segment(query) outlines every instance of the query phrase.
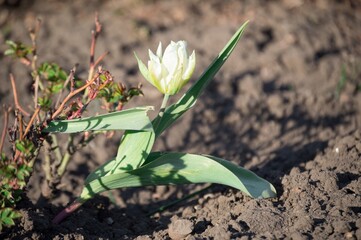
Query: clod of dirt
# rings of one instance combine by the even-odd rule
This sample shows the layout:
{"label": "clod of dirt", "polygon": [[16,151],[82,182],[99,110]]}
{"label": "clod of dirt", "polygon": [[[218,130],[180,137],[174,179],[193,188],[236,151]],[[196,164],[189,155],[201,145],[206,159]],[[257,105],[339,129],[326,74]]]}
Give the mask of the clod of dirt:
{"label": "clod of dirt", "polygon": [[153,239],[149,236],[140,236],[135,239],[136,240],[149,240]]}
{"label": "clod of dirt", "polygon": [[178,219],[177,217],[173,217],[171,222],[168,227],[168,233],[170,238],[174,240],[184,239],[185,238],[192,232],[194,227],[192,222],[190,220],[186,219]]}

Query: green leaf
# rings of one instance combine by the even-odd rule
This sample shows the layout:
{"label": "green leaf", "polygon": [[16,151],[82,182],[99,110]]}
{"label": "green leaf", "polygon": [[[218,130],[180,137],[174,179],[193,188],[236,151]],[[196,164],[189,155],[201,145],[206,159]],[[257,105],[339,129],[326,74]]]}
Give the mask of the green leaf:
{"label": "green leaf", "polygon": [[24,153],[26,150],[26,149],[23,142],[19,140],[17,140],[15,144],[16,149],[19,150],[19,151]]}
{"label": "green leaf", "polygon": [[[80,197],[83,201],[91,198],[96,194],[112,189],[127,187],[133,187],[153,185],[181,184],[196,183],[214,183],[227,185],[240,190],[250,196],[256,198],[267,198],[276,196],[276,190],[271,184],[250,171],[240,167],[226,160],[210,156],[199,155],[179,153],[171,153],[163,154],[155,153],[157,158],[153,159],[147,164],[137,169],[131,171],[104,176],[96,179],[86,184]],[[155,158],[150,154],[149,158]]]}
{"label": "green leaf", "polygon": [[0,225],[11,226],[15,224],[13,220],[14,219],[21,217],[22,216],[13,209],[11,208],[5,208],[0,210]]}
{"label": "green leaf", "polygon": [[[178,102],[168,107],[165,111],[158,128],[154,130],[157,137],[166,129],[171,125],[188,110],[196,103],[197,99],[222,66],[228,58],[236,46],[242,35],[248,23],[248,20],[240,27],[217,57],[210,65],[206,71],[202,75],[182,97]],[[153,120],[157,122],[157,119]]]}
{"label": "green leaf", "polygon": [[98,178],[106,175],[113,168],[115,163],[116,163],[116,159],[112,159],[101,165],[99,167],[89,174],[85,180],[85,184],[87,184],[94,180]]}
{"label": "green leaf", "polygon": [[6,40],[5,42],[8,46],[12,48],[16,48],[18,44],[11,40]]}
{"label": "green leaf", "polygon": [[43,97],[39,97],[38,99],[38,103],[42,108],[46,110],[50,109],[52,103],[51,99],[47,96],[46,95]]}
{"label": "green leaf", "polygon": [[10,217],[6,217],[3,219],[2,220],[4,224],[4,225],[11,226],[15,224],[13,220],[14,219],[8,218]]}
{"label": "green leaf", "polygon": [[[108,161],[89,174],[85,181],[85,184],[87,184],[96,179],[97,178],[107,175],[114,167],[117,161],[116,159],[113,159]],[[166,153],[160,152],[151,152],[145,160],[144,159],[140,160],[142,161],[143,165],[148,163],[165,154]],[[123,168],[124,171],[123,172],[131,170],[128,165],[128,169],[127,168]]]}
{"label": "green leaf", "polygon": [[54,121],[50,122],[43,132],[55,132],[70,133],[86,131],[105,130],[137,130],[152,131],[152,125],[149,119],[145,113],[153,107],[144,107],[142,108],[135,108],[101,115],[79,119]]}
{"label": "green leaf", "polygon": [[58,82],[59,84],[64,82],[66,80],[67,76],[66,72],[57,64],[55,63],[53,63],[43,62],[38,69],[39,75],[40,73],[43,77],[52,82]]}
{"label": "green leaf", "polygon": [[15,54],[15,53],[14,49],[7,49],[6,51],[5,49],[4,55],[7,56]]}
{"label": "green leaf", "polygon": [[62,83],[58,83],[56,84],[52,84],[49,88],[50,92],[53,93],[57,93],[61,91],[64,87],[64,84]]}
{"label": "green leaf", "polygon": [[29,54],[33,52],[33,51],[32,47],[29,47],[23,44],[23,43],[11,41],[12,40],[8,40],[5,42],[10,48],[11,49],[7,49],[4,53],[4,55],[12,55],[15,57],[22,58],[27,56],[27,54]]}
{"label": "green leaf", "polygon": [[121,142],[119,146],[115,164],[113,166],[110,172],[112,174],[120,172],[124,172],[138,168],[145,162],[154,144],[155,140],[155,135],[153,131],[146,132],[142,131],[126,131]]}

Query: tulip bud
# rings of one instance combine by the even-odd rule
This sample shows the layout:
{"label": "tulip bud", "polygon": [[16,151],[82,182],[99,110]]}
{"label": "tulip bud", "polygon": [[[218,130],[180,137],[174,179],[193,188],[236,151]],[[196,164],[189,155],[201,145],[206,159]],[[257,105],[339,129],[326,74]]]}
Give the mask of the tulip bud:
{"label": "tulip bud", "polygon": [[181,41],[175,42],[172,41],[167,47],[162,55],[162,45],[160,42],[156,52],[156,56],[150,49],[149,54],[148,69],[140,59],[136,56],[138,63],[139,68],[143,76],[154,86],[161,92],[168,95],[173,95],[179,92],[179,91],[189,80],[194,71],[196,60],[194,50],[189,58],[186,49],[187,45],[185,41]]}

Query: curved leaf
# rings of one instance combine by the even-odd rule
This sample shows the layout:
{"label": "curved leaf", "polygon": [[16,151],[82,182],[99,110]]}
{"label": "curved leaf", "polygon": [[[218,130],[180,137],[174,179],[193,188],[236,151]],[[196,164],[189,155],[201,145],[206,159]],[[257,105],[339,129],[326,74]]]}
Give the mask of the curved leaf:
{"label": "curved leaf", "polygon": [[42,132],[54,132],[71,133],[87,131],[104,130],[137,130],[152,131],[152,125],[146,113],[147,111],[152,109],[152,107],[145,107],[141,108],[136,108],[124,110],[96,116],[79,119],[69,120],[51,121],[48,125]]}
{"label": "curved leaf", "polygon": [[85,184],[87,184],[96,179],[106,175],[110,171],[111,171],[114,166],[115,162],[116,164],[116,159],[112,159],[104,163],[98,167],[92,172],[89,174],[85,180]]}
{"label": "curved leaf", "polygon": [[155,142],[155,138],[154,131],[126,131],[123,137],[119,146],[118,151],[115,162],[110,172],[112,174],[120,172],[126,172],[130,170],[133,170],[140,167],[144,163],[148,156]]}
{"label": "curved leaf", "polygon": [[238,189],[250,196],[256,198],[267,198],[276,196],[276,190],[271,184],[250,171],[240,167],[226,160],[210,156],[179,153],[168,153],[159,155],[160,157],[141,167],[132,171],[108,175],[96,179],[86,184],[80,197],[83,200],[88,199],[99,193],[112,189],[127,187],[134,187],[152,185],[180,184],[195,183],[215,183],[227,185]]}
{"label": "curved leaf", "polygon": [[[87,184],[96,179],[97,178],[104,176],[110,171],[113,169],[115,162],[116,164],[116,159],[112,159],[103,164],[89,174],[85,181],[85,184]],[[165,154],[167,154],[163,152],[154,152],[150,153],[145,161],[144,160],[144,165],[149,163]]]}

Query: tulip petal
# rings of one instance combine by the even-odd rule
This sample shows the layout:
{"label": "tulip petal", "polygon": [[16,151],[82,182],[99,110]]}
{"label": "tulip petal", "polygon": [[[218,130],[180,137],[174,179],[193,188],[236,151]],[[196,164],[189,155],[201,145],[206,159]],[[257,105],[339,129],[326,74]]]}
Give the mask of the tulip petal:
{"label": "tulip petal", "polygon": [[160,62],[160,58],[156,55],[149,49],[148,51],[149,55],[150,61],[159,62]]}
{"label": "tulip petal", "polygon": [[161,85],[159,79],[161,79],[162,75],[162,67],[160,62],[154,61],[148,61],[148,66],[150,78],[151,79],[150,83],[157,88],[157,89],[163,93],[164,93],[164,89]]}
{"label": "tulip petal", "polygon": [[177,71],[173,76],[172,80],[170,84],[170,90],[172,93],[172,95],[178,93],[179,91],[182,87],[184,85],[182,79],[182,73],[181,71]]}
{"label": "tulip petal", "polygon": [[163,55],[162,52],[162,44],[160,41],[155,55],[150,49],[149,54],[148,68],[144,65],[142,61],[136,56],[140,70],[143,76],[154,86],[161,92],[165,94],[173,95],[177,93],[188,81],[192,74],[194,70],[195,64],[195,55],[194,50],[190,57],[188,57],[187,48],[186,50],[187,44],[185,41],[180,41],[176,42],[172,41],[166,48]]}
{"label": "tulip petal", "polygon": [[188,81],[193,73],[195,68],[196,62],[195,52],[194,50],[189,58],[188,64],[183,74],[182,78],[183,80]]}
{"label": "tulip petal", "polygon": [[151,81],[150,79],[149,72],[147,68],[144,63],[140,60],[135,52],[134,53],[134,54],[137,60],[139,69],[141,73],[146,80],[150,82],[154,85]]}
{"label": "tulip petal", "polygon": [[167,46],[167,47],[165,50],[162,61],[167,70],[170,75],[173,75],[177,69],[178,65],[178,60],[177,45],[173,42],[171,42],[171,44]]}
{"label": "tulip petal", "polygon": [[157,54],[157,55],[161,60],[162,56],[162,44],[160,41],[159,43],[156,54]]}
{"label": "tulip petal", "polygon": [[162,77],[162,68],[160,60],[157,56],[153,54],[153,52],[149,50],[150,61],[149,59],[148,64],[148,70],[152,72],[151,73],[155,75],[156,79],[158,79]]}
{"label": "tulip petal", "polygon": [[187,44],[185,41],[179,41],[178,43],[177,41],[178,49],[178,55],[179,63],[178,70],[182,72],[182,73],[186,70],[188,63],[188,55],[186,50]]}

